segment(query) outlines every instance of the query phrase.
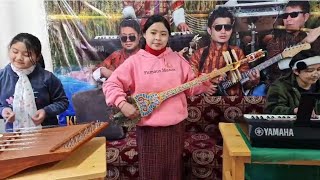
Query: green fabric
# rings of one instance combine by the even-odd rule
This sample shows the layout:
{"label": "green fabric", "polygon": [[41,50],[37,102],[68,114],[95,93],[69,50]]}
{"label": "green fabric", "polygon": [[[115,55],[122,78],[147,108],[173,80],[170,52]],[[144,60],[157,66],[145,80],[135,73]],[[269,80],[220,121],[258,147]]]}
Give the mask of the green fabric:
{"label": "green fabric", "polygon": [[320,168],[316,166],[287,165],[269,164],[246,164],[245,167],[245,179],[248,180],[319,180],[320,178]]}
{"label": "green fabric", "polygon": [[269,148],[256,148],[251,146],[249,141],[244,133],[237,123],[236,125],[237,128],[251,152],[251,164],[245,164],[245,176],[246,180],[302,180],[313,180],[320,179],[320,166],[313,166],[291,165],[269,164],[257,164],[254,162],[276,162],[294,160],[320,160],[320,150],[300,149],[291,149]]}

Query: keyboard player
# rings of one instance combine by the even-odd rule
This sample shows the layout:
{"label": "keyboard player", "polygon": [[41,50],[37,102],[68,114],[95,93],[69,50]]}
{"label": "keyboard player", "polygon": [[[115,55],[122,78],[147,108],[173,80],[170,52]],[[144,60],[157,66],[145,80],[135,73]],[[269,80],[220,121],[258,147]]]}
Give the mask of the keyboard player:
{"label": "keyboard player", "polygon": [[136,20],[134,19],[127,18],[121,21],[119,28],[119,36],[121,43],[122,49],[114,52],[110,55],[102,62],[96,66],[92,75],[94,79],[98,82],[103,82],[108,78],[111,76],[112,72],[130,56],[134,54],[140,50],[140,45],[141,31],[140,26]]}
{"label": "keyboard player", "polygon": [[[315,51],[311,50],[303,50],[293,57],[289,65],[292,71],[287,75],[276,80],[270,87],[267,94],[267,101],[265,106],[264,113],[268,114],[283,115],[293,115],[297,114],[301,93],[307,92],[310,93],[320,93],[320,56]],[[316,115],[320,115],[320,103],[317,99],[315,107],[312,114],[312,118],[316,118]]]}

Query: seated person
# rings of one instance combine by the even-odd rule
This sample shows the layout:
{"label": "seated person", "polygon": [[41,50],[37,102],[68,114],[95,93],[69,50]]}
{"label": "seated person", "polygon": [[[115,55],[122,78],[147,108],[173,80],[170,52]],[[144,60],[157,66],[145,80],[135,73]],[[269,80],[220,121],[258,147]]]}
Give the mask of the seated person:
{"label": "seated person", "polygon": [[104,82],[107,78],[109,78],[112,72],[130,56],[134,54],[140,50],[140,46],[139,46],[141,35],[141,31],[140,26],[136,20],[132,19],[125,19],[120,23],[119,32],[119,33],[121,44],[123,48],[120,50],[114,52],[105,59],[104,61],[97,65],[97,66],[93,73],[93,77],[96,81],[100,82]]}
{"label": "seated person", "polygon": [[[267,60],[274,56],[281,53],[285,48],[295,45],[302,42],[306,42],[311,44],[311,48],[315,51],[317,51],[320,45],[320,37],[319,39],[320,31],[320,27],[311,30],[307,33],[299,30],[305,27],[305,23],[306,23],[310,16],[310,5],[309,1],[289,1],[286,6],[284,10],[284,14],[280,16],[282,19],[285,30],[274,30],[274,34],[273,38],[269,42],[266,48],[268,53]],[[291,69],[280,69],[277,62],[266,69],[265,73],[267,77],[266,78],[266,82],[269,86],[273,82],[280,77],[290,73]]]}
{"label": "seated person", "polygon": [[[315,51],[311,50],[304,50],[299,53],[292,58],[289,65],[292,69],[291,73],[286,76],[280,78],[273,83],[270,87],[267,94],[267,100],[264,112],[267,114],[290,115],[297,114],[298,110],[299,100],[300,102],[301,93],[306,92],[316,93],[320,93],[320,56]],[[315,117],[315,115],[320,113],[320,102],[317,101],[312,117]]]}
{"label": "seated person", "polygon": [[43,69],[43,58],[41,52],[41,41],[36,37],[27,33],[20,33],[12,39],[9,45],[9,55],[10,63],[4,69],[0,71],[0,119],[6,119],[6,131],[26,130],[37,127],[52,125],[58,125],[57,115],[65,111],[68,107],[68,100],[60,80],[52,73]]}
{"label": "seated person", "polygon": [[[200,75],[202,73],[209,73],[217,69],[222,68],[226,66],[226,62],[222,54],[224,51],[228,51],[235,50],[237,56],[239,60],[245,58],[243,51],[239,47],[235,46],[231,46],[228,44],[231,36],[234,22],[234,18],[232,14],[228,10],[228,8],[220,7],[211,13],[208,19],[208,25],[207,30],[211,38],[211,42],[209,46],[202,48],[198,49],[190,58],[190,62],[193,69],[196,75]],[[260,80],[260,76],[259,71],[252,71],[249,75],[250,81],[248,81],[244,84],[244,88],[242,88],[242,84],[238,83],[232,87],[227,90],[222,90],[225,92],[218,92],[217,87],[213,93],[212,91],[209,95],[243,95],[243,89],[247,89],[252,87],[258,84]],[[243,63],[239,68],[240,73],[250,70],[247,63]],[[215,84],[219,82],[214,82],[213,86],[218,87]],[[229,73],[229,79],[230,77],[230,71]]]}

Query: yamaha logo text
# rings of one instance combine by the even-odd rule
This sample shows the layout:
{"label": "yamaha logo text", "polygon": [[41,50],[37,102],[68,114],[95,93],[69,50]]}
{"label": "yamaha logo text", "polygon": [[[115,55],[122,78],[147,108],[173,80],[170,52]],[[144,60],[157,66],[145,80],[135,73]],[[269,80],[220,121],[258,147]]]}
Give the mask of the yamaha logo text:
{"label": "yamaha logo text", "polygon": [[294,134],[293,129],[291,128],[266,128],[257,127],[254,131],[257,136],[280,136],[287,137],[292,136],[293,138]]}

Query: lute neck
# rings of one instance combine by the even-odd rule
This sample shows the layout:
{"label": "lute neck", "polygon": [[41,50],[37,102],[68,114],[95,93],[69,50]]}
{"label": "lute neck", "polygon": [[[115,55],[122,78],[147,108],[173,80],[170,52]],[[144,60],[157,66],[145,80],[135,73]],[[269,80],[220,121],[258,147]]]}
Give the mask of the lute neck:
{"label": "lute neck", "polygon": [[233,69],[234,64],[230,64],[218,70],[212,72],[208,74],[197,78],[193,80],[183,84],[177,87],[164,91],[159,94],[161,94],[160,96],[164,97],[163,100],[167,99],[184,91],[200,84],[213,78],[221,75]]}

